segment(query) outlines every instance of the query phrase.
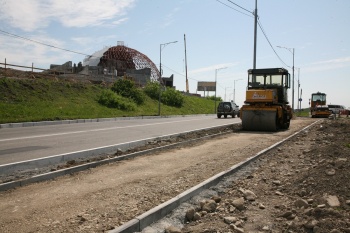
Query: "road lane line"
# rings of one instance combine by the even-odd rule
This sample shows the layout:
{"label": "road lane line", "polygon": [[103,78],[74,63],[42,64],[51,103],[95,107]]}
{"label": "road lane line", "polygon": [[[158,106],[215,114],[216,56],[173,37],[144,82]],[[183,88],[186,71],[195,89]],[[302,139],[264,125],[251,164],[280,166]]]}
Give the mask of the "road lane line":
{"label": "road lane line", "polygon": [[181,122],[192,121],[196,121],[201,120],[203,119],[193,119],[191,120],[175,121],[169,122],[155,123],[151,124],[135,125],[120,127],[105,128],[99,129],[90,130],[80,131],[67,132],[65,133],[48,134],[33,136],[21,137],[4,139],[0,139],[0,142],[12,141],[19,140],[30,139],[46,137],[59,136],[72,134],[76,134],[90,132],[106,131],[109,130],[122,129],[131,128],[148,126],[165,124],[169,124]]}
{"label": "road lane line", "polygon": [[19,164],[48,159],[58,157],[68,156],[71,154],[75,154],[87,152],[91,152],[96,151],[101,149],[118,147],[118,146],[126,144],[135,144],[139,142],[153,140],[157,138],[161,137],[165,138],[181,134],[191,133],[192,132],[206,130],[223,126],[228,126],[228,124],[221,124],[223,125],[219,125],[211,127],[207,127],[194,130],[184,131],[180,133],[175,133],[158,136],[150,137],[136,140],[130,141],[121,142],[116,144],[103,146],[99,147],[90,148],[76,151],[59,154],[48,156],[37,158],[22,161],[14,162],[6,164],[0,164],[0,172],[3,167]]}

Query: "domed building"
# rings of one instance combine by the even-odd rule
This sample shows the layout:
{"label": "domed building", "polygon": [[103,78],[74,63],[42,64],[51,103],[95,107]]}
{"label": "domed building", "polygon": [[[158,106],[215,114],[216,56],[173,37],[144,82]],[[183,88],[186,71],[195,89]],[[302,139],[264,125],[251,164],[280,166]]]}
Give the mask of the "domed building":
{"label": "domed building", "polygon": [[[101,69],[103,74],[110,74],[118,76],[123,76],[125,75],[130,76],[139,80],[135,80],[136,82],[145,83],[145,80],[140,80],[140,76],[144,76],[148,74],[150,80],[155,81],[159,81],[159,72],[156,66],[147,56],[140,52],[134,49],[124,46],[124,42],[118,42],[118,46],[108,47],[100,50],[89,56],[84,59],[83,66],[89,66],[89,71],[93,70],[99,74],[101,73]],[[137,79],[135,76],[139,76]]]}
{"label": "domed building", "polygon": [[51,64],[49,72],[57,74],[62,74],[66,77],[72,78],[83,81],[86,80],[93,82],[114,82],[119,77],[126,77],[133,80],[137,86],[145,86],[150,81],[161,82],[163,86],[173,87],[173,74],[168,78],[164,78],[160,79],[160,72],[154,63],[144,54],[134,49],[124,46],[123,41],[118,41],[118,46],[106,47],[84,58],[83,63],[79,62],[77,66],[75,63],[73,67],[71,60],[61,65]]}
{"label": "domed building", "polygon": [[100,58],[103,56],[104,52],[105,52],[111,47],[106,47],[94,53],[90,56],[87,56],[83,61],[82,65],[85,66],[98,66],[99,62],[100,62]]}

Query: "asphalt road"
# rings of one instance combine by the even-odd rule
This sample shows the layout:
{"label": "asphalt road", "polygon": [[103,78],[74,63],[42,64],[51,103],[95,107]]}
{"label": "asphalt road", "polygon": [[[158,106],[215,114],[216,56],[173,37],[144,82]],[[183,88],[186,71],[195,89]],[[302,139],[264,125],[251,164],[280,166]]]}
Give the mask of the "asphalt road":
{"label": "asphalt road", "polygon": [[161,136],[199,129],[241,122],[239,118],[218,119],[215,115],[209,116],[181,117],[146,119],[140,119],[122,120],[102,122],[82,123],[45,126],[10,128],[4,128],[0,129],[0,165],[18,162],[50,156],[107,146]]}

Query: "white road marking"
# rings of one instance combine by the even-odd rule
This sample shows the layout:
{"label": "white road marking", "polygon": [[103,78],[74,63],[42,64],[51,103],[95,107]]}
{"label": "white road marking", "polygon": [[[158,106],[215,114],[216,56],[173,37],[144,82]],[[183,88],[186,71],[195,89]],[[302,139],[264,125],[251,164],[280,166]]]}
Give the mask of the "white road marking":
{"label": "white road marking", "polygon": [[[57,157],[61,157],[67,155],[85,152],[94,151],[100,149],[115,147],[125,144],[125,142],[124,142],[116,144],[99,147],[91,148],[88,149],[71,152],[69,152],[61,154],[49,156],[27,160],[16,162],[5,164],[0,164],[0,168],[6,167],[7,166],[11,166],[19,164],[32,162],[34,161],[38,161],[42,160],[49,159]],[[147,138],[131,141],[127,142],[129,143],[134,143],[144,141],[146,141],[158,138],[159,137],[149,137],[151,138]],[[173,134],[164,135],[161,137],[170,137],[174,135],[179,135],[177,133]],[[194,131],[200,130],[206,130],[212,128],[210,127],[205,127],[207,128],[201,128]],[[193,130],[189,130],[191,131],[185,131],[181,133],[188,133],[193,132]],[[223,124],[221,125],[216,125],[219,126],[223,126],[228,124]]]}
{"label": "white road marking", "polygon": [[49,134],[40,135],[34,136],[21,137],[4,139],[0,139],[0,142],[12,141],[19,140],[29,139],[46,137],[59,136],[72,134],[76,134],[90,132],[94,132],[111,130],[120,129],[131,128],[149,126],[154,125],[169,124],[181,122],[190,121],[194,121],[203,120],[201,119],[194,119],[190,120],[174,121],[169,122],[155,123],[149,124],[131,125],[132,126],[117,127],[105,128],[89,130],[81,131],[76,131],[63,133]]}

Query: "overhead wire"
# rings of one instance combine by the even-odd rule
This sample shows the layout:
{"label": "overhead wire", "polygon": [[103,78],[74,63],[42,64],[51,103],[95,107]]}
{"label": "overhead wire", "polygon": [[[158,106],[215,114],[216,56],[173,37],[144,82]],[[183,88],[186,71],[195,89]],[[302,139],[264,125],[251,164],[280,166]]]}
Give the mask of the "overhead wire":
{"label": "overhead wire", "polygon": [[28,38],[11,33],[5,31],[0,29],[0,33],[5,34],[3,35],[9,36],[14,38],[18,38],[24,40],[39,44],[49,47],[65,51],[69,52],[86,56],[93,57],[92,55],[87,54],[71,50],[63,48],[62,48],[52,45],[42,42],[38,41]]}
{"label": "overhead wire", "polygon": [[[12,37],[17,38],[35,43],[43,45],[49,47],[69,52],[86,56],[93,57],[95,57],[93,55],[75,51],[67,49],[52,45],[46,43],[21,36],[11,33],[8,32],[0,29],[0,33]],[[285,65],[290,68],[280,57],[275,50],[270,41],[265,31],[262,26],[262,24],[259,18],[258,19],[258,24],[265,37],[273,51],[280,61]],[[219,0],[215,0],[218,2],[233,10],[234,10],[249,17],[254,17],[251,15],[249,15],[230,6],[224,3]],[[254,13],[235,3],[230,0],[226,0],[237,7],[254,15]],[[183,76],[185,76],[184,75],[168,67],[165,67],[172,71]],[[196,81],[200,81],[192,78],[188,78]]]}
{"label": "overhead wire", "polygon": [[290,68],[292,68],[286,64],[280,57],[275,50],[266,34],[264,29],[263,28],[259,18],[258,19],[258,24],[260,28],[263,33],[263,34],[268,42],[271,48],[280,61],[285,65]]}
{"label": "overhead wire", "polygon": [[235,3],[230,0],[226,0],[233,4],[242,9],[250,13],[252,13],[252,12],[246,9]]}
{"label": "overhead wire", "polygon": [[[250,15],[236,9],[230,6],[225,3],[224,3],[219,0],[215,0],[218,2],[224,5],[229,8],[231,8],[231,9],[236,11],[247,16],[252,17],[254,17]],[[250,13],[253,13],[251,12],[247,11]]]}
{"label": "overhead wire", "polygon": [[[269,44],[275,54],[280,61],[285,65],[290,68],[292,68],[286,64],[281,58],[275,50],[270,41],[265,31],[262,26],[262,22],[261,24],[259,17],[258,20],[258,24],[262,32]],[[247,14],[240,11],[218,0],[215,1],[219,2],[224,5],[240,13],[250,17],[254,17],[252,16]],[[248,12],[254,15],[254,13],[239,5],[230,0],[227,0],[227,1],[236,6],[242,9],[243,10]]]}
{"label": "overhead wire", "polygon": [[[162,63],[162,67],[163,66],[168,69],[175,73],[176,73],[184,77],[187,77],[185,75],[178,72],[167,66]],[[187,78],[195,81],[199,81],[199,80],[192,78],[189,77]]]}

